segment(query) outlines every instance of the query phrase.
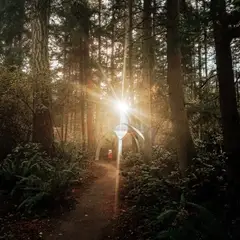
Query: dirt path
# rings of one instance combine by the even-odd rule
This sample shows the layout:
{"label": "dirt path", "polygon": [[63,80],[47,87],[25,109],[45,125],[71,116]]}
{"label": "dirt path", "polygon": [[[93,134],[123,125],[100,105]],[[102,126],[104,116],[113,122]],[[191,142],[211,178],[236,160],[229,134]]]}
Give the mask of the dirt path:
{"label": "dirt path", "polygon": [[102,162],[98,162],[97,166],[99,170],[99,176],[86,191],[83,192],[79,198],[79,202],[76,207],[76,209],[70,212],[68,216],[64,219],[61,222],[55,231],[46,238],[46,240],[100,240],[102,235],[102,231],[107,227],[114,214],[115,187],[116,173],[116,169],[113,165]]}

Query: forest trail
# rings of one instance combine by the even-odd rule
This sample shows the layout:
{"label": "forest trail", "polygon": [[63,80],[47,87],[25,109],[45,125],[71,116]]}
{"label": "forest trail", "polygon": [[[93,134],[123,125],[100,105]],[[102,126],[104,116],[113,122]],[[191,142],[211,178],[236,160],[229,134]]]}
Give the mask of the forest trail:
{"label": "forest trail", "polygon": [[53,233],[48,236],[45,240],[101,240],[104,229],[108,226],[114,215],[115,188],[116,172],[116,168],[111,164],[106,163],[102,162],[98,162],[96,166],[98,170],[96,174],[98,178],[90,185],[88,189],[82,193],[79,193],[78,203],[75,209],[70,212],[65,218],[61,220],[60,224],[56,228]]}

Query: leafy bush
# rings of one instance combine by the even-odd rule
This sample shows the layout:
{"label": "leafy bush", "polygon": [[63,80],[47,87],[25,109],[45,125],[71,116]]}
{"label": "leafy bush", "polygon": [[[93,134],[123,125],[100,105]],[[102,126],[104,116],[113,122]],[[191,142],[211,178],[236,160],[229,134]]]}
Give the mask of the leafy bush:
{"label": "leafy bush", "polygon": [[82,147],[81,143],[69,142],[63,144],[58,142],[55,142],[55,155],[57,158],[64,159],[68,161],[77,161],[80,159],[81,159],[80,163],[82,164],[86,164],[87,162],[88,157],[88,153],[85,149],[83,152]]}
{"label": "leafy bush", "polygon": [[219,239],[223,239],[224,233],[222,228],[220,224],[212,213],[204,207],[200,205],[190,202],[186,201],[182,194],[181,200],[176,209],[169,209],[164,211],[157,217],[156,222],[160,225],[158,229],[165,227],[165,229],[157,234],[155,239],[212,239],[214,238]]}
{"label": "leafy bush", "polygon": [[19,199],[18,204],[19,209],[23,208],[29,211],[33,208],[38,207],[42,204],[46,205],[55,202],[55,201],[64,199],[66,192],[69,188],[69,186],[79,181],[83,173],[83,169],[81,163],[83,156],[79,155],[78,158],[70,159],[63,159],[57,158],[51,159],[44,153],[40,151],[40,146],[32,143],[21,146],[21,144],[15,148],[12,153],[7,156],[1,164],[0,169],[1,188],[3,188],[11,192],[14,199]]}
{"label": "leafy bush", "polygon": [[1,123],[0,130],[0,161],[4,159],[9,152],[19,143],[28,141],[31,134],[31,125],[32,117],[31,100],[32,92],[27,75],[19,71],[10,72],[10,71],[0,66],[0,77],[1,81],[0,90],[0,119]]}
{"label": "leafy bush", "polygon": [[[131,154],[124,159],[122,165],[123,184],[121,193],[121,197],[128,210],[120,218],[120,228],[126,228],[119,230],[126,234],[126,229],[132,228],[130,235],[135,239],[209,239],[213,237],[219,238],[217,229],[223,222],[227,200],[226,192],[227,186],[226,164],[225,163],[226,158],[224,154],[217,151],[208,152],[204,151],[204,145],[202,142],[202,148],[199,147],[198,157],[193,159],[193,163],[186,177],[182,178],[178,169],[178,165],[175,153],[167,151],[159,147],[154,148],[152,163],[145,162],[142,156],[138,154]],[[131,223],[121,224],[127,219],[133,219]],[[181,201],[183,194],[187,200]],[[163,221],[163,216],[167,217],[168,221]],[[215,219],[222,219],[218,221]]]}

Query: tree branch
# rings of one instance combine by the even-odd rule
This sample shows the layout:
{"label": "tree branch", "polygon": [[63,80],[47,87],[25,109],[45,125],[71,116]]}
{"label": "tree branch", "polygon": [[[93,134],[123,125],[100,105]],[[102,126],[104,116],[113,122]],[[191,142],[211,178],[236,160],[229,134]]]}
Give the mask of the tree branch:
{"label": "tree branch", "polygon": [[204,87],[207,83],[208,81],[217,76],[217,74],[216,74],[209,76],[202,84],[199,88],[200,89]]}

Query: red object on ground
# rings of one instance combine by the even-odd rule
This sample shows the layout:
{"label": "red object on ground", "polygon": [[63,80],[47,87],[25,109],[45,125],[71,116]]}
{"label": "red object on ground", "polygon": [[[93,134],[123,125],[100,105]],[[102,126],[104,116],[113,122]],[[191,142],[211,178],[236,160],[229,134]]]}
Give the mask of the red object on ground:
{"label": "red object on ground", "polygon": [[108,153],[108,159],[111,160],[112,158],[112,150],[109,150]]}

